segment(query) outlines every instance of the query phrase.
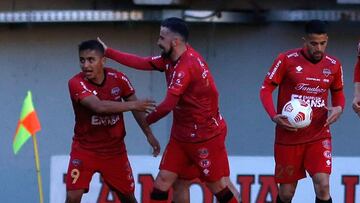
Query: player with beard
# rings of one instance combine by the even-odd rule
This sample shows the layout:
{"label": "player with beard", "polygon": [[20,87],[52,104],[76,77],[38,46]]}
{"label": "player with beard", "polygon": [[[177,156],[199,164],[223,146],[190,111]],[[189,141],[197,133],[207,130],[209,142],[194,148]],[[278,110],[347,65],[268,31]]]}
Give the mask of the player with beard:
{"label": "player with beard", "polygon": [[358,57],[357,62],[355,66],[354,73],[354,97],[352,105],[353,109],[358,115],[360,118],[360,40],[358,43],[357,53],[358,51]]}
{"label": "player with beard", "polygon": [[75,116],[75,121],[74,134],[66,180],[66,203],[80,203],[83,195],[89,190],[89,184],[94,173],[99,172],[105,182],[116,194],[123,203],[137,203],[134,194],[134,181],[130,164],[128,160],[124,139],[126,133],[124,123],[122,112],[128,111],[132,111],[134,117],[146,136],[149,143],[153,149],[153,155],[156,156],[160,153],[160,145],[145,120],[145,112],[152,110],[155,105],[153,101],[147,100],[137,100],[134,89],[126,76],[122,73],[110,68],[104,67],[106,59],[104,56],[104,50],[102,45],[96,40],[83,41],[79,46],[79,56],[80,66],[82,71],[74,76],[69,81],[69,90]]}
{"label": "player with beard", "polygon": [[[214,80],[211,74],[207,64],[200,54],[195,51],[187,42],[189,33],[186,23],[182,19],[176,18],[167,18],[161,24],[158,45],[162,51],[161,56],[151,57],[141,57],[107,48],[105,44],[106,52],[106,56],[126,66],[141,70],[157,70],[165,73],[167,83],[168,87],[166,97],[162,103],[151,113],[146,118],[148,124],[154,123],[168,114],[173,110],[173,122],[170,139],[163,156],[160,166],[160,170],[156,178],[151,196],[151,203],[163,202],[167,202],[168,198],[168,191],[173,184],[178,178],[185,179],[190,179],[197,177],[202,181],[206,182],[208,187],[216,197],[219,202],[230,203],[238,202],[227,186],[226,179],[229,175],[229,166],[225,143],[225,139],[227,128],[225,121],[219,112],[218,95]],[[191,171],[188,175],[184,172]]]}
{"label": "player with beard", "polygon": [[[291,202],[295,192],[298,180],[306,177],[305,170],[310,174],[314,187],[316,195],[315,203],[328,203],[332,202],[329,186],[329,178],[331,171],[331,137],[329,125],[335,122],[340,116],[344,108],[345,103],[345,99],[343,91],[342,67],[339,61],[333,57],[324,53],[328,42],[328,36],[326,31],[324,21],[312,20],[306,24],[305,29],[304,44],[303,48],[291,50],[280,54],[275,60],[264,80],[260,93],[261,102],[272,120],[276,125],[276,133],[274,151],[275,160],[276,164],[275,169],[275,180],[279,185],[279,194],[277,198],[277,203],[286,202]],[[286,117],[281,114],[282,107],[291,99],[301,99],[310,104],[313,110],[313,117],[310,126],[301,129],[297,129],[290,125]],[[272,92],[279,86],[277,105],[277,110],[275,110],[272,97]],[[331,100],[332,106],[328,108],[328,93],[331,92]]]}

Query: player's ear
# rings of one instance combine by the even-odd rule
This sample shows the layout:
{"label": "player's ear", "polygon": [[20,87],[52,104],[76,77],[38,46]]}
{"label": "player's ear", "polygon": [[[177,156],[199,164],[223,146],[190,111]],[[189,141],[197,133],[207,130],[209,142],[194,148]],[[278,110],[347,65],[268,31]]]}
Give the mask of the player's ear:
{"label": "player's ear", "polygon": [[105,65],[106,61],[106,57],[104,55],[101,60],[102,64]]}

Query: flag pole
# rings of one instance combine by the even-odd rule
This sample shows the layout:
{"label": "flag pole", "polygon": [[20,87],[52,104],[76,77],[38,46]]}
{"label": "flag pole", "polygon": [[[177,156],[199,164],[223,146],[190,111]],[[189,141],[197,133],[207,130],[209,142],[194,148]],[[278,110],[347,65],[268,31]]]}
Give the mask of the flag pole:
{"label": "flag pole", "polygon": [[38,153],[38,149],[37,145],[36,134],[34,134],[33,136],[32,134],[34,149],[35,158],[36,170],[38,182],[39,198],[40,203],[43,203],[43,195],[42,182],[40,170],[40,163]]}

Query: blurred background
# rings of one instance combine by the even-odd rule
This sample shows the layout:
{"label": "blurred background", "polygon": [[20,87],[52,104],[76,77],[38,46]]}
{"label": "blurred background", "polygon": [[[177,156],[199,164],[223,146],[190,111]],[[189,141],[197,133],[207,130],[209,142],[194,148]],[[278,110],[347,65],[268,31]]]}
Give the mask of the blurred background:
{"label": "blurred background", "polygon": [[[123,0],[0,0],[0,68],[1,72],[0,89],[1,99],[0,112],[1,116],[0,157],[0,202],[38,202],[38,194],[32,142],[28,141],[16,157],[12,151],[12,140],[20,114],[21,106],[27,90],[32,90],[34,103],[43,128],[37,135],[43,182],[45,202],[49,202],[50,185],[52,180],[50,173],[51,157],[57,155],[68,155],[73,134],[74,117],[68,91],[67,81],[80,70],[79,66],[77,45],[82,41],[99,37],[110,47],[143,56],[158,55],[160,51],[156,45],[160,21],[168,17],[179,17],[185,19],[190,25],[190,44],[204,56],[208,63],[215,79],[220,93],[220,109],[228,124],[227,148],[230,156],[271,157],[273,153],[274,125],[263,109],[259,99],[259,90],[264,77],[276,56],[283,51],[302,46],[303,27],[305,22],[312,19],[320,19],[328,22],[329,40],[327,52],[341,61],[343,65],[347,108],[338,122],[332,125],[333,139],[333,155],[339,157],[360,157],[359,118],[352,112],[351,105],[353,94],[353,70],[357,57],[357,46],[360,30],[360,0],[300,0],[296,1],[274,0]],[[161,103],[166,91],[164,73],[154,72],[141,72],[129,69],[108,59],[107,65],[127,74],[137,91],[137,96],[141,98],[150,97]],[[150,155],[150,148],[130,113],[126,113],[127,147],[129,155]],[[152,126],[154,132],[164,148],[168,140],[171,123],[171,115]],[[272,166],[268,168],[271,174]]]}

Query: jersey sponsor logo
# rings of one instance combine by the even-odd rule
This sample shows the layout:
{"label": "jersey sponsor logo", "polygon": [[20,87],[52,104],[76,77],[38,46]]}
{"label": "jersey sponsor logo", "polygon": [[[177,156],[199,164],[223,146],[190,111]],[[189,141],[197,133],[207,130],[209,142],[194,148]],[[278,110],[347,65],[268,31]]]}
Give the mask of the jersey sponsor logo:
{"label": "jersey sponsor logo", "polygon": [[308,93],[317,94],[325,93],[326,91],[327,90],[319,87],[320,86],[312,87],[311,88],[310,84],[303,83],[299,83],[295,86],[295,90],[300,91],[304,91]]}
{"label": "jersey sponsor logo", "polygon": [[211,164],[210,160],[206,159],[202,159],[201,161],[200,159],[199,165],[203,168],[208,168]]}
{"label": "jersey sponsor logo", "polygon": [[155,56],[151,57],[151,60],[156,60],[162,57],[160,56],[162,55],[157,55],[159,56]]}
{"label": "jersey sponsor logo", "polygon": [[115,87],[111,89],[111,94],[114,96],[116,96],[120,94],[120,88],[119,87]]}
{"label": "jersey sponsor logo", "polygon": [[293,99],[300,99],[302,100],[313,108],[313,107],[320,108],[324,107],[325,105],[325,100],[320,97],[311,96],[299,95],[294,94],[290,97]]}
{"label": "jersey sponsor logo", "polygon": [[316,78],[306,77],[306,80],[320,82],[318,81],[322,81],[320,79]]}
{"label": "jersey sponsor logo", "polygon": [[323,153],[324,157],[330,159],[332,157],[331,152],[330,150],[325,150]]}
{"label": "jersey sponsor logo", "polygon": [[274,76],[277,70],[281,64],[282,62],[283,61],[279,60],[274,67],[273,70],[269,76],[269,79],[272,79]]}
{"label": "jersey sponsor logo", "polygon": [[298,57],[300,55],[296,52],[294,53],[289,54],[288,53],[287,58],[295,57]]}
{"label": "jersey sponsor logo", "polygon": [[99,125],[105,126],[109,126],[114,125],[120,120],[120,116],[119,115],[103,116],[93,115],[91,118],[91,123],[92,125],[101,126]]}
{"label": "jersey sponsor logo", "polygon": [[331,70],[326,68],[323,69],[323,74],[327,77],[331,74]]}
{"label": "jersey sponsor logo", "polygon": [[127,83],[129,88],[131,89],[129,90],[134,90],[134,89],[130,83],[130,81],[124,76],[122,76],[122,80],[123,80]]}
{"label": "jersey sponsor logo", "polygon": [[331,166],[331,160],[328,159],[326,162],[326,166],[329,167]]}
{"label": "jersey sponsor logo", "polygon": [[323,143],[322,144],[324,148],[329,150],[330,148],[331,150],[331,144],[330,140],[325,140],[321,142]]}
{"label": "jersey sponsor logo", "polygon": [[336,64],[336,60],[331,58],[328,56],[324,57],[329,60],[331,63],[335,65]]}
{"label": "jersey sponsor logo", "polygon": [[303,68],[300,66],[298,66],[294,69],[296,69],[296,73],[302,73]]}

